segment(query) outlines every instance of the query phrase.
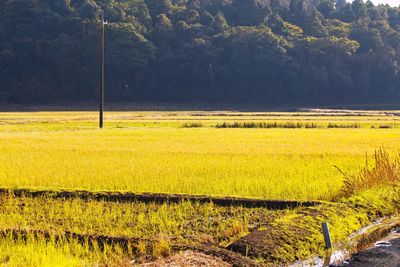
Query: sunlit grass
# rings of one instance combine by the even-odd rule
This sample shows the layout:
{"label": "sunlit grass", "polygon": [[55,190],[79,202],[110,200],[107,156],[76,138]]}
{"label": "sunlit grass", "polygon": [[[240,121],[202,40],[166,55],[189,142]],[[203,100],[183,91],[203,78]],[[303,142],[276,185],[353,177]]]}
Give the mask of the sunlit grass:
{"label": "sunlit grass", "polygon": [[27,240],[23,239],[16,239],[12,236],[4,238],[0,238],[0,265],[3,266],[60,266],[99,266],[100,263],[104,263],[103,257],[104,257],[100,251],[96,252],[85,246],[74,242],[50,242],[46,239],[40,239],[28,238]]}
{"label": "sunlit grass", "polygon": [[[337,121],[362,124],[381,121],[395,123],[395,118],[387,116],[329,116],[312,117],[305,114],[271,116],[265,113],[261,116],[248,114],[241,116],[196,116],[190,113],[110,113],[104,130],[96,129],[96,113],[0,113],[0,187],[27,187],[59,189],[118,190],[138,192],[157,192],[295,199],[329,199],[338,192],[342,184],[343,177],[333,166],[333,164],[350,173],[364,165],[366,152],[371,156],[378,147],[386,147],[389,152],[397,152],[399,129],[372,129],[368,127],[353,129],[215,129],[212,124],[229,120],[262,118],[295,121],[299,119],[321,121],[328,123]],[[205,122],[206,127],[196,128],[182,128],[182,124],[192,119]],[[207,119],[212,121],[207,127]]]}
{"label": "sunlit grass", "polygon": [[[35,229],[62,236],[66,232],[89,235],[123,236],[140,240],[134,245],[135,253],[124,251],[117,247],[101,250],[70,240],[58,240],[6,237],[0,237],[0,265],[11,266],[128,266],[133,258],[158,256],[170,253],[172,243],[208,243],[224,246],[257,228],[276,226],[277,232],[271,234],[277,259],[292,260],[294,254],[306,258],[324,248],[320,228],[321,220],[328,220],[332,225],[332,235],[336,241],[344,241],[349,234],[375,218],[374,214],[393,215],[396,206],[392,190],[375,188],[350,200],[338,200],[344,178],[334,165],[350,175],[356,175],[365,165],[366,156],[372,158],[376,149],[383,148],[390,154],[397,153],[399,147],[400,117],[371,112],[364,113],[359,116],[301,113],[155,112],[106,112],[106,129],[97,130],[97,114],[93,112],[42,112],[38,113],[0,113],[0,187],[67,189],[199,194],[226,196],[241,196],[272,199],[330,200],[343,201],[348,204],[324,204],[317,207],[280,211],[273,211],[263,208],[221,207],[212,205],[185,202],[173,204],[117,203],[90,200],[70,199],[33,198],[0,196],[0,229]],[[308,229],[304,238],[280,233],[279,228],[284,230],[290,226]],[[225,123],[239,128],[216,128]],[[353,209],[353,201],[357,203],[359,210]],[[392,202],[381,196],[391,196]],[[294,125],[299,127],[279,128]]]}
{"label": "sunlit grass", "polygon": [[[380,128],[381,126],[393,128],[400,128],[400,116],[385,115],[383,112],[376,112],[372,111],[364,112],[360,112],[360,116],[352,116],[348,114],[337,115],[333,113],[289,112],[284,113],[274,112],[223,112],[219,111],[211,112],[187,111],[185,112],[107,112],[105,115],[107,127],[116,128],[149,127],[155,128],[160,127],[183,127],[192,124],[200,125],[203,127],[214,127],[224,123],[231,124],[236,123],[240,124],[244,123],[287,124],[312,124],[319,128],[326,128],[330,126],[352,126],[356,124],[360,127],[365,128]],[[25,113],[0,113],[0,131],[42,131],[92,129],[97,126],[97,112],[35,112]]]}
{"label": "sunlit grass", "polygon": [[[55,234],[63,235],[66,231],[84,235],[104,235],[114,237],[120,236],[138,239],[151,243],[164,236],[169,240],[182,243],[201,242],[204,237],[217,244],[226,244],[242,235],[247,233],[254,228],[271,220],[284,212],[280,211],[272,211],[265,208],[220,207],[209,204],[202,204],[187,202],[171,204],[119,203],[96,201],[87,201],[76,199],[61,200],[42,197],[38,198],[24,198],[0,197],[0,229],[43,229]],[[242,228],[241,232],[230,233],[239,224]]]}

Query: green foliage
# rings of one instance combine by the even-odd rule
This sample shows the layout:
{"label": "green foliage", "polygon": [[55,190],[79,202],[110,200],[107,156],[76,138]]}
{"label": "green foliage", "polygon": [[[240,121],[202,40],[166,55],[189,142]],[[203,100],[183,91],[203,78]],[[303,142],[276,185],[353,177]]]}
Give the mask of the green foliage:
{"label": "green foliage", "polygon": [[322,13],[322,15],[326,18],[331,18],[334,16],[335,10],[335,4],[334,0],[322,0],[318,5],[317,7],[318,11]]}
{"label": "green foliage", "polygon": [[319,11],[314,10],[312,14],[307,20],[305,27],[306,30],[306,34],[311,36],[318,37],[325,37],[328,35],[327,31],[323,25],[320,19],[321,13],[317,12]]}
{"label": "green foliage", "polygon": [[365,17],[367,14],[367,8],[363,0],[354,0],[352,4],[352,9],[354,13],[356,19],[359,19]]}
{"label": "green foliage", "polygon": [[265,1],[191,0],[187,1],[169,0],[79,0],[72,1],[51,0],[15,0],[0,2],[0,101],[14,103],[38,103],[82,101],[93,101],[97,93],[98,82],[99,16],[102,8],[108,23],[106,30],[106,96],[109,101],[237,102],[323,104],[329,103],[378,102],[390,101],[400,95],[398,90],[400,58],[400,9],[382,5],[374,6],[370,1],[356,0],[351,3],[341,0],[293,0],[284,2],[275,0],[266,5]]}

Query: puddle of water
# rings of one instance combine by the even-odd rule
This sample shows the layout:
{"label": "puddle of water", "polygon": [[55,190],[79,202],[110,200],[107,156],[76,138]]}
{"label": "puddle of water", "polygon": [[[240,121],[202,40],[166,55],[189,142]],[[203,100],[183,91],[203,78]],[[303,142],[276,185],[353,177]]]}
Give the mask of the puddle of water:
{"label": "puddle of water", "polygon": [[336,250],[338,251],[334,251],[331,256],[329,261],[329,265],[333,265],[333,266],[341,264],[344,261],[349,258],[350,254],[347,250]]}
{"label": "puddle of water", "polygon": [[345,250],[336,250],[330,255],[329,255],[324,259],[317,257],[304,261],[299,261],[289,266],[292,267],[320,267],[331,266],[335,266],[341,263],[345,260],[349,258],[349,252]]}
{"label": "puddle of water", "polygon": [[376,242],[374,245],[374,247],[392,247],[392,243],[391,242],[381,241],[380,242]]}
{"label": "puddle of water", "polygon": [[396,228],[398,229],[393,230],[393,233],[400,233],[400,228]]}
{"label": "puddle of water", "polygon": [[321,258],[317,257],[304,261],[298,261],[291,265],[288,266],[290,267],[309,267],[324,266],[324,262]]}

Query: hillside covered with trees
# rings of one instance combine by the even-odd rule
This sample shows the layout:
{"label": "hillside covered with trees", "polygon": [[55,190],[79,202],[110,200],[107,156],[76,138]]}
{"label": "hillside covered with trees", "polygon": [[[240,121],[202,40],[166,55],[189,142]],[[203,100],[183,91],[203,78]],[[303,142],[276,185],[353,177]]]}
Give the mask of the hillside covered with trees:
{"label": "hillside covered with trees", "polygon": [[108,22],[106,30],[106,96],[108,101],[163,102],[192,102],[284,104],[302,104],[306,105],[378,102],[391,102],[397,100],[400,94],[400,9],[381,5],[376,7],[369,1],[355,0],[351,3],[340,0],[118,0],[0,0],[0,102],[13,103],[41,103],[96,101],[99,79],[99,16],[102,8]]}

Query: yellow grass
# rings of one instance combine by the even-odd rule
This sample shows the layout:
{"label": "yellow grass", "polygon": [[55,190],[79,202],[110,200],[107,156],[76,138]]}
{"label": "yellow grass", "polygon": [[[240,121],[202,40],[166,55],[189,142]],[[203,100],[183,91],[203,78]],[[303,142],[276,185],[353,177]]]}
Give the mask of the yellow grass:
{"label": "yellow grass", "polygon": [[[368,114],[364,116],[323,116],[305,113],[287,114],[222,113],[176,112],[155,112],[107,113],[106,130],[96,130],[96,114],[89,112],[51,113],[0,113],[0,187],[26,187],[60,189],[119,190],[139,192],[161,192],[294,199],[329,199],[337,193],[342,185],[343,176],[332,166],[337,166],[347,172],[356,172],[364,165],[366,152],[372,156],[376,149],[384,146],[390,153],[397,152],[400,142],[398,138],[400,131],[397,127],[398,118],[379,114]],[[329,129],[325,128],[309,129],[218,129],[214,127],[217,123],[241,120],[292,122],[305,121],[323,125],[330,123],[360,123],[363,127],[355,129]],[[181,126],[189,121],[201,122],[204,127],[196,128],[185,128]],[[393,124],[391,129],[371,129],[370,125]]]}
{"label": "yellow grass", "polygon": [[64,242],[57,244],[53,242],[49,242],[45,239],[41,240],[33,240],[35,239],[25,241],[23,240],[15,240],[12,237],[0,238],[0,265],[3,266],[60,266],[97,266],[102,260],[100,253],[91,253],[89,248],[83,246],[78,244]]}

